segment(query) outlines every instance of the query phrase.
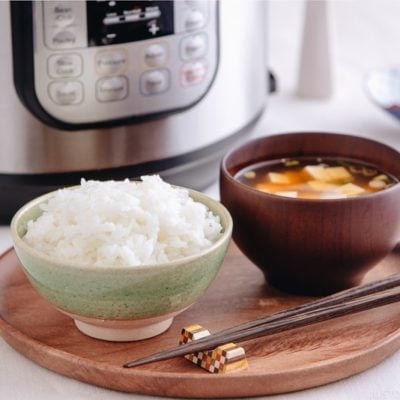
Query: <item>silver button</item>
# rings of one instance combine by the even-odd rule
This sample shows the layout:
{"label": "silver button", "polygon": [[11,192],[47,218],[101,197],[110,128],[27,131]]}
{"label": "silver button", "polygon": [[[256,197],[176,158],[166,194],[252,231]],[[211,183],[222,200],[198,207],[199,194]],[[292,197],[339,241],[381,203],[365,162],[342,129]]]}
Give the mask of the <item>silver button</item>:
{"label": "silver button", "polygon": [[44,29],[44,40],[47,47],[57,49],[87,47],[87,39],[86,2],[80,1],[42,1],[43,5],[44,19],[43,23]]}
{"label": "silver button", "polygon": [[105,74],[112,74],[119,73],[123,71],[127,65],[127,56],[125,51],[121,49],[122,50],[104,51],[101,52],[96,55],[96,69],[97,73],[102,75]]}
{"label": "silver button", "polygon": [[146,64],[150,67],[157,67],[161,66],[165,64],[167,60],[167,52],[166,45],[157,43],[149,46],[145,49],[144,59]]}
{"label": "silver button", "polygon": [[71,30],[63,30],[55,34],[52,38],[52,45],[57,48],[74,47],[76,43],[76,37],[75,33]]}
{"label": "silver button", "polygon": [[49,93],[52,100],[54,103],[65,106],[68,105],[75,105],[81,103],[83,99],[83,86],[81,82],[77,81],[59,81],[53,82],[49,85]]}
{"label": "silver button", "polygon": [[203,0],[185,0],[185,2],[188,6],[192,8],[197,8],[200,4],[201,6],[202,1]]}
{"label": "silver button", "polygon": [[186,30],[190,31],[193,30],[200,28],[204,25],[205,21],[205,20],[204,16],[202,12],[197,10],[193,10],[191,11],[190,11],[186,18],[185,22],[185,26]]}
{"label": "silver button", "polygon": [[184,64],[182,68],[181,78],[181,82],[183,86],[189,86],[197,84],[202,82],[205,76],[206,76],[207,68],[206,64],[202,61],[195,61],[197,62],[192,62]]}
{"label": "silver button", "polygon": [[182,39],[181,44],[181,58],[184,60],[190,60],[203,57],[206,53],[207,49],[207,45],[206,34],[202,33],[203,34],[198,34],[186,37]]}
{"label": "silver button", "polygon": [[73,4],[65,2],[58,2],[52,6],[51,11],[53,19],[53,23],[58,27],[64,27],[68,26],[74,22],[75,18],[74,13]]}
{"label": "silver button", "polygon": [[169,77],[169,71],[165,69],[160,69],[158,70],[154,70],[146,72],[142,75],[140,81],[140,85],[141,93],[145,95],[157,94],[162,93],[168,90],[170,78]]}
{"label": "silver button", "polygon": [[75,77],[79,76],[82,72],[82,61],[81,57],[77,54],[64,54],[62,55],[53,55],[49,57],[48,62],[48,72],[50,77],[55,78]]}
{"label": "silver button", "polygon": [[123,76],[116,76],[114,77],[103,78],[97,81],[96,88],[96,96],[99,101],[104,102],[116,101],[125,99],[128,95],[128,81],[127,77]]}

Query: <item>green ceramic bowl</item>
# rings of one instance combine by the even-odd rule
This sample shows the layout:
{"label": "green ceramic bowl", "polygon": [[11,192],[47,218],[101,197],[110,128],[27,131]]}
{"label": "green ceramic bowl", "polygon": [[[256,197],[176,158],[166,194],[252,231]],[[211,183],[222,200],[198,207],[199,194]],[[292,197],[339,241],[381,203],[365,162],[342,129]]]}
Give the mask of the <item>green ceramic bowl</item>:
{"label": "green ceramic bowl", "polygon": [[206,205],[214,214],[219,216],[223,231],[221,238],[208,249],[198,254],[167,263],[132,267],[97,267],[85,264],[72,263],[67,260],[51,257],[32,248],[22,238],[26,232],[27,221],[38,218],[41,213],[40,204],[47,201],[54,193],[47,194],[29,202],[18,211],[11,222],[11,232],[16,252],[27,276],[34,288],[47,300],[62,312],[72,317],[80,330],[87,335],[106,340],[119,341],[138,340],[154,336],[166,330],[171,325],[173,317],[193,304],[206,290],[217,275],[228,247],[232,231],[232,220],[227,210],[218,202],[201,193],[190,191],[190,197]]}

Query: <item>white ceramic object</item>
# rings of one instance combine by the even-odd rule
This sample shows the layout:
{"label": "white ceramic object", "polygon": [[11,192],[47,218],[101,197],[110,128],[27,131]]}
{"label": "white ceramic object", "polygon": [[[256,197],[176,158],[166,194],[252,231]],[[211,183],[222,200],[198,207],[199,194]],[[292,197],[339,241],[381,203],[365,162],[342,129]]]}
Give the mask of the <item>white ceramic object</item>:
{"label": "white ceramic object", "polygon": [[308,0],[305,5],[305,12],[302,42],[300,58],[297,93],[300,97],[317,98],[323,99],[331,97],[333,93],[333,82],[331,49],[330,28],[329,3],[324,0],[315,1]]}
{"label": "white ceramic object", "polygon": [[178,313],[175,313],[168,317],[163,316],[158,318],[152,318],[144,320],[130,321],[110,321],[80,318],[80,317],[74,318],[75,325],[80,331],[88,336],[98,339],[109,341],[119,342],[134,341],[141,340],[156,336],[167,330],[171,325],[173,321],[173,317]]}
{"label": "white ceramic object", "polygon": [[396,66],[380,68],[372,71],[367,75],[365,83],[368,96],[372,102],[386,111],[399,120],[400,120],[400,67]]}

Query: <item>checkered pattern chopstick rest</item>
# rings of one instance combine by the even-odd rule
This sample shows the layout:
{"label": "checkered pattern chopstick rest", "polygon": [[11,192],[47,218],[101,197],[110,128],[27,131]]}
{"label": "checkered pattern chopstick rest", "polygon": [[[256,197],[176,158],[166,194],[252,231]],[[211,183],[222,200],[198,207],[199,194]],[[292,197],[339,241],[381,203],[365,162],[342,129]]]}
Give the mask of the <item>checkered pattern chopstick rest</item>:
{"label": "checkered pattern chopstick rest", "polygon": [[[227,343],[209,351],[200,351],[186,355],[185,358],[211,373],[224,373],[245,368],[247,368],[248,365],[244,349],[233,343]],[[189,343],[190,342],[210,335],[209,331],[201,326],[196,324],[193,324],[182,329],[181,336],[179,344]]]}

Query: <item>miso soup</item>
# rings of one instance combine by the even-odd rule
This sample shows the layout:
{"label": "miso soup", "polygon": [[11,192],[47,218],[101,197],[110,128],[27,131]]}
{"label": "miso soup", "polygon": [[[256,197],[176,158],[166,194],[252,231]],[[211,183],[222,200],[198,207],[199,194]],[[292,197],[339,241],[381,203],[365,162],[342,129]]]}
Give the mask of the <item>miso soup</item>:
{"label": "miso soup", "polygon": [[371,165],[354,160],[329,157],[314,158],[308,157],[300,157],[293,159],[284,159],[261,162],[247,167],[237,173],[235,177],[238,181],[264,192],[280,196],[309,199],[338,199],[365,195],[383,190],[396,184],[398,180],[391,175]]}

